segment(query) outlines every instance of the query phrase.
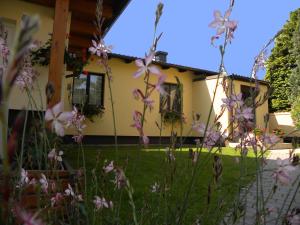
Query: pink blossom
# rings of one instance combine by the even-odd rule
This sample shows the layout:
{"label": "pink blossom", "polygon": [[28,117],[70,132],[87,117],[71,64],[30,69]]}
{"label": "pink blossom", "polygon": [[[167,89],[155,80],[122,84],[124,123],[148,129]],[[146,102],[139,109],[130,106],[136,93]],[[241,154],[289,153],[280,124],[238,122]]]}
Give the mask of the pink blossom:
{"label": "pink blossom", "polygon": [[155,52],[151,51],[148,55],[147,54],[144,60],[140,59],[137,59],[135,62],[135,63],[138,68],[137,72],[134,73],[134,78],[137,78],[146,73],[150,73],[149,72],[160,76],[161,74],[160,70],[156,66],[152,65],[150,65],[155,55]]}
{"label": "pink blossom", "polygon": [[112,46],[106,46],[103,39],[101,39],[98,44],[95,40],[92,40],[92,44],[93,44],[89,49],[89,51],[93,54],[98,56],[101,57],[107,58],[107,53],[110,53],[112,49]]}
{"label": "pink blossom", "polygon": [[99,196],[94,196],[94,198],[93,202],[95,205],[95,210],[99,210],[105,208],[113,208],[113,204],[112,201],[110,201],[108,202],[104,197],[100,198]]}
{"label": "pink blossom", "polygon": [[63,196],[61,193],[56,193],[55,196],[54,195],[51,199],[51,206],[53,207],[63,200],[64,197]]}
{"label": "pink blossom", "polygon": [[274,171],[272,176],[277,181],[283,185],[287,185],[291,182],[291,178],[288,173],[296,169],[294,167],[290,165],[290,163],[289,159],[282,160],[278,158],[277,160],[277,164],[278,168]]}
{"label": "pink blossom", "polygon": [[243,107],[241,108],[237,108],[236,111],[235,118],[238,120],[244,121],[245,120],[250,120],[254,118],[253,109],[252,107]]}
{"label": "pink blossom", "polygon": [[23,62],[22,67],[17,77],[16,76],[15,84],[22,90],[24,90],[26,88],[32,88],[34,79],[38,76],[38,72],[34,69],[32,65],[30,56],[29,55],[25,57]]}
{"label": "pink blossom", "polygon": [[141,91],[140,89],[135,89],[132,91],[133,97],[137,100],[139,100],[140,97],[144,98],[144,96]]}
{"label": "pink blossom", "polygon": [[74,197],[75,195],[75,194],[70,184],[68,184],[68,187],[65,191],[65,195],[68,196]]}
{"label": "pink blossom", "polygon": [[203,146],[209,149],[210,150],[218,143],[223,140],[223,138],[220,132],[220,131],[212,129],[214,128],[208,127],[206,130],[206,134],[203,133],[205,133],[205,129],[206,125],[202,123],[198,123],[193,125],[193,129],[200,133],[200,135],[205,135],[204,141],[203,142]]}
{"label": "pink blossom", "polygon": [[22,168],[21,170],[21,174],[20,183],[21,185],[28,184],[29,183],[28,172]]}
{"label": "pink blossom", "polygon": [[148,107],[150,108],[148,109],[152,110],[154,107],[154,100],[153,100],[148,97],[148,98],[143,99],[144,104]]}
{"label": "pink blossom", "polygon": [[226,107],[228,110],[232,110],[234,107],[238,106],[242,106],[244,103],[242,99],[242,95],[241,93],[237,95],[232,95],[227,98],[223,98],[222,101],[223,102],[222,107]]}
{"label": "pink blossom", "polygon": [[255,62],[253,67],[252,69],[252,73],[251,77],[254,79],[256,79],[256,73],[257,73],[259,69],[265,69],[267,58],[267,50],[262,51],[255,59]]}
{"label": "pink blossom", "polygon": [[136,128],[139,132],[141,131],[142,127],[141,121],[142,115],[140,112],[136,111],[134,111],[133,116],[134,125],[133,123],[131,126]]}
{"label": "pink blossom", "polygon": [[41,172],[41,177],[39,181],[41,185],[42,190],[46,193],[48,193],[48,182],[46,176],[42,173]]}
{"label": "pink blossom", "polygon": [[71,138],[74,139],[75,142],[77,143],[81,143],[84,136],[82,134],[79,134],[75,135]]}
{"label": "pink blossom", "polygon": [[107,173],[108,173],[114,170],[114,161],[111,161],[108,165],[103,167],[104,172]]}
{"label": "pink blossom", "polygon": [[145,135],[143,135],[142,138],[144,145],[148,145],[149,143],[149,138]]}
{"label": "pink blossom", "polygon": [[33,214],[29,213],[24,210],[22,210],[18,205],[16,208],[15,206],[14,212],[17,217],[20,221],[22,225],[44,225],[44,224],[41,219],[37,219],[38,213]]}
{"label": "pink blossom", "polygon": [[287,220],[289,225],[300,225],[300,213],[298,212],[299,213],[295,213],[297,212],[293,213],[287,216]]}
{"label": "pink blossom", "polygon": [[166,79],[166,75],[160,75],[158,78],[158,82],[156,83],[155,88],[160,94],[165,95],[166,93],[163,87],[163,85]]}
{"label": "pink blossom", "polygon": [[62,112],[63,108],[62,102],[60,102],[57,104],[52,108],[48,108],[45,115],[45,120],[52,123],[52,130],[54,130],[58,136],[64,136],[64,128],[68,123],[68,122],[72,116],[72,113],[68,112]]}
{"label": "pink blossom", "polygon": [[260,137],[261,141],[264,145],[273,145],[279,142],[280,139],[275,135],[273,134],[265,134]]}
{"label": "pink blossom", "polygon": [[212,21],[209,25],[210,27],[218,29],[217,30],[216,37],[215,35],[212,39],[212,43],[215,39],[217,39],[227,30],[228,30],[228,34],[229,36],[227,37],[230,41],[233,37],[233,33],[237,26],[237,23],[238,22],[229,20],[229,18],[232,10],[230,7],[225,13],[224,17],[222,17],[221,12],[217,10],[214,11],[214,21]]}
{"label": "pink blossom", "polygon": [[83,136],[83,129],[87,127],[86,126],[84,123],[85,119],[85,116],[78,112],[77,108],[74,106],[72,111],[71,114],[72,114],[71,118],[68,122],[68,126],[71,126],[75,128],[77,133],[77,134],[72,137],[73,138],[75,142],[80,143],[82,142]]}
{"label": "pink blossom", "polygon": [[53,149],[48,153],[48,157],[50,160],[54,160],[57,161],[62,162],[62,159],[63,151],[59,151],[58,155],[56,152],[56,149],[55,148]]}

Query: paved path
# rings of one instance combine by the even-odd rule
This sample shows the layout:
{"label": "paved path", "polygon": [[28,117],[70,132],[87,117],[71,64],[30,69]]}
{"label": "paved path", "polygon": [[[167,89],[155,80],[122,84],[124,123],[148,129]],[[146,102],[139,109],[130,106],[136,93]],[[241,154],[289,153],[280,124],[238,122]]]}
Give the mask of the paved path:
{"label": "paved path", "polygon": [[[266,225],[275,225],[277,216],[285,214],[286,211],[294,193],[295,193],[296,187],[299,181],[300,171],[300,166],[297,166],[295,170],[290,173],[293,181],[298,180],[295,185],[283,186],[279,184],[276,192],[268,202],[265,207],[268,208],[276,209],[276,211],[269,214],[266,218]],[[264,167],[264,171],[262,175],[263,178],[262,181],[264,193],[264,198],[267,198],[268,195],[272,190],[274,186],[274,179],[272,176],[275,167],[277,169],[277,158],[284,159],[289,158],[289,149],[283,150],[271,150],[267,161],[267,165]],[[257,194],[256,180],[249,188],[249,192],[246,199],[246,206],[247,204],[246,212],[245,221],[242,220],[237,222],[236,224],[241,225],[243,224],[248,225],[255,225],[256,215],[256,192]],[[296,194],[295,200],[291,208],[296,207],[300,207],[300,188]],[[292,190],[287,199],[287,203],[283,204],[285,199],[288,194],[290,190]],[[284,205],[282,212],[283,213],[279,213],[282,205]],[[295,152],[300,153],[300,149]]]}

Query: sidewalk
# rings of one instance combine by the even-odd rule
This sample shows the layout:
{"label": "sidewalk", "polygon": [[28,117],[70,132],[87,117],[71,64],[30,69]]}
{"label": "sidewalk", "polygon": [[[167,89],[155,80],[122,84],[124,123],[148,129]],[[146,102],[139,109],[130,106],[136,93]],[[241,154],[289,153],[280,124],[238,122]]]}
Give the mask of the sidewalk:
{"label": "sidewalk", "polygon": [[[281,219],[278,223],[278,225],[282,225],[282,218],[286,213],[288,207],[295,192],[297,186],[300,181],[300,166],[298,165],[295,170],[290,172],[292,179],[292,183],[298,178],[297,182],[293,185],[284,186],[278,183],[278,187],[275,193],[269,200],[265,207],[266,208],[272,209],[272,212],[266,216],[266,225],[275,225],[278,215],[280,215]],[[277,163],[277,158],[283,159],[287,159],[289,156],[289,149],[283,149],[279,150],[270,150],[270,154],[267,160],[267,164],[264,168],[264,171],[262,175],[263,193],[265,200],[271,191],[272,192],[275,182],[274,178],[272,176],[274,170],[278,167]],[[247,197],[245,199],[246,206],[245,219],[243,218],[235,224],[239,225],[256,225],[256,201],[257,185],[256,181],[251,184]],[[300,207],[300,188],[296,194],[295,200],[292,205],[290,209],[296,207]],[[295,153],[300,153],[300,149],[297,149]],[[284,202],[287,197],[287,200],[284,204]]]}

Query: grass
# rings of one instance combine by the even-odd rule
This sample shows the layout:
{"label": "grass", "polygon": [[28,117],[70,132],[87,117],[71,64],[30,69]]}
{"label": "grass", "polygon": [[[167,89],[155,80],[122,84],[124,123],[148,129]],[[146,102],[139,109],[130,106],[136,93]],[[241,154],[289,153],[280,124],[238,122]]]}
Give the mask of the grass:
{"label": "grass", "polygon": [[[136,147],[120,147],[117,155],[113,147],[85,147],[85,155],[87,172],[88,194],[91,199],[95,195],[103,196],[114,201],[114,212],[102,212],[101,215],[96,215],[93,220],[94,222],[96,216],[97,224],[115,224],[119,216],[118,224],[129,224],[132,219],[132,209],[128,201],[127,194],[125,191],[115,190],[113,182],[113,174],[109,175],[103,174],[102,169],[105,161],[115,160],[115,164],[123,168],[134,190],[133,196],[136,207],[136,211],[140,224],[174,224],[182,203],[191,178],[192,171],[194,166],[188,156],[188,149],[179,150],[175,152],[176,163],[170,164],[166,159],[166,152],[162,149],[152,148],[140,150]],[[241,179],[241,163],[236,163],[236,159],[239,155],[234,149],[228,148],[223,148],[221,153],[208,153],[205,149],[199,158],[199,166],[197,171],[194,185],[189,199],[183,224],[194,224],[196,216],[202,219],[203,224],[217,224],[229,207],[233,207],[233,199],[237,195],[239,188],[246,185],[253,179],[256,167],[254,153],[250,151],[247,157],[242,162],[244,166],[243,175]],[[65,157],[72,167],[77,168],[82,167],[82,162],[81,151],[72,147],[68,147],[65,151]],[[214,155],[218,155],[222,161],[223,170],[220,182],[216,185],[214,181],[212,165]],[[159,193],[151,193],[150,188],[155,182],[159,183],[161,188]],[[111,213],[115,221],[104,221],[103,213]],[[210,199],[208,202],[208,193],[210,185]],[[95,184],[96,182],[100,185],[97,189]]]}

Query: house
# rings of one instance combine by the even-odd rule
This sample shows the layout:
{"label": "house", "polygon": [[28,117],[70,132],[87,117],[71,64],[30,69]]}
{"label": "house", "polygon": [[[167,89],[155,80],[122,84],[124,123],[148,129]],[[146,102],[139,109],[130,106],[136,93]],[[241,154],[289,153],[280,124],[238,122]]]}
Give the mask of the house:
{"label": "house", "polygon": [[[178,77],[183,88],[182,99],[182,107],[186,122],[183,126],[183,130],[182,134],[185,138],[185,143],[194,143],[195,138],[200,135],[190,130],[195,114],[200,114],[200,121],[204,122],[207,120],[214,91],[217,81],[218,73],[201,69],[172,64],[167,62],[166,53],[158,51],[156,59],[153,63],[159,67],[163,74],[167,75],[164,88],[169,92],[168,98],[170,103],[176,97],[175,93],[177,85],[176,77]],[[143,78],[133,78],[133,74],[136,72],[137,68],[135,64],[136,57],[117,54],[109,54],[109,64],[111,68],[113,77],[112,88],[116,114],[118,141],[122,144],[129,144],[138,143],[138,135],[137,130],[129,126],[132,124],[132,114],[134,110],[142,111],[143,105],[141,101],[137,101],[133,98],[132,91],[136,88],[144,89],[144,82]],[[74,101],[74,92],[76,99],[79,87],[75,84],[78,79],[90,79],[94,76],[100,76],[104,85],[99,85],[99,89],[96,93],[101,93],[98,100],[99,104],[103,104],[105,111],[100,117],[96,117],[93,122],[87,121],[87,127],[85,130],[85,142],[96,144],[102,143],[110,144],[114,144],[112,120],[112,115],[110,107],[110,100],[108,83],[104,74],[103,67],[97,63],[97,59],[93,56],[89,63],[84,69],[89,72],[87,76],[83,74],[79,77],[66,76],[64,80],[65,89],[64,96],[65,109],[70,110]],[[222,99],[227,96],[223,90],[222,83],[224,76],[230,81],[232,93],[242,93],[247,94],[248,89],[255,86],[254,80],[246,77],[235,75],[221,75],[219,80],[217,92],[211,118],[211,123],[221,111]],[[154,108],[151,112],[147,112],[144,133],[150,137],[150,143],[159,143],[160,137],[160,131],[156,124],[161,124],[161,95],[157,92],[151,97],[154,101]],[[180,135],[181,127],[180,123],[173,123],[163,122],[162,142],[168,142],[172,129]],[[264,104],[257,108],[255,114],[256,126],[263,129],[265,126],[264,117],[268,112],[268,104],[267,100]],[[229,119],[230,112],[226,110],[220,119],[223,129],[228,128],[226,133],[230,134]],[[257,99],[261,98],[268,90],[269,86],[267,82],[259,80],[260,88],[260,93]],[[165,109],[172,110],[172,106],[168,104]],[[91,93],[87,86],[85,93]]]}
{"label": "house", "polygon": [[[15,30],[18,25],[23,14],[39,14],[42,25],[35,38],[45,43],[49,38],[48,34],[53,32],[53,40],[51,54],[50,65],[46,67],[36,67],[40,74],[31,95],[36,104],[30,104],[25,93],[15,88],[12,93],[9,103],[10,111],[10,120],[13,121],[17,112],[25,107],[41,111],[46,110],[46,99],[44,88],[49,80],[56,85],[55,100],[62,100],[66,111],[72,110],[73,105],[79,105],[87,97],[89,105],[100,107],[104,109],[100,116],[93,117],[93,121],[87,120],[87,126],[84,131],[85,137],[83,142],[95,144],[114,144],[112,120],[108,82],[103,69],[97,62],[97,58],[93,56],[89,58],[89,62],[83,69],[89,73],[74,77],[72,72],[63,63],[64,46],[68,47],[69,51],[80,54],[83,48],[87,49],[91,44],[94,29],[92,24],[96,1],[94,0],[61,1],[41,0],[9,0],[0,2],[0,16],[4,18],[5,24],[9,31],[9,39],[13,39]],[[166,53],[158,51],[154,62],[167,77],[164,86],[169,95],[166,100],[167,104],[161,106],[161,97],[159,93],[153,94],[154,106],[151,112],[147,112],[144,130],[145,134],[150,137],[150,143],[158,143],[160,136],[160,130],[156,124],[164,124],[161,135],[164,142],[168,141],[172,130],[180,134],[181,126],[177,123],[162,122],[161,113],[162,109],[169,111],[182,108],[187,121],[182,128],[182,134],[185,138],[185,143],[192,143],[198,135],[191,128],[194,114],[200,114],[200,120],[204,122],[207,120],[214,92],[214,87],[218,85],[215,101],[213,107],[211,121],[221,112],[222,99],[226,96],[221,83],[224,77],[230,81],[230,92],[247,94],[255,84],[252,79],[236,75],[220,75],[221,79],[217,79],[219,73],[211,71],[168,63]],[[118,140],[120,144],[129,144],[138,143],[138,132],[131,127],[133,110],[142,110],[143,105],[132,97],[132,90],[136,88],[144,88],[144,82],[142,78],[134,79],[133,74],[137,69],[135,63],[136,57],[110,53],[108,61],[112,71],[113,80],[112,85],[113,99],[115,106]],[[117,3],[104,0],[104,16],[108,18],[105,23],[103,32],[107,32],[129,2],[128,0],[122,0]],[[268,103],[267,101],[255,110],[256,127],[265,128],[264,116],[268,113]],[[231,112],[225,111],[219,120],[223,128],[230,135],[229,119]],[[182,101],[178,102],[176,95],[177,85],[176,76],[183,86]],[[259,81],[260,91],[258,98],[262,97],[268,90],[268,83],[264,81]],[[71,141],[72,130],[67,130],[66,141]],[[80,2],[89,6],[81,7]],[[65,39],[68,33],[69,38]]]}

